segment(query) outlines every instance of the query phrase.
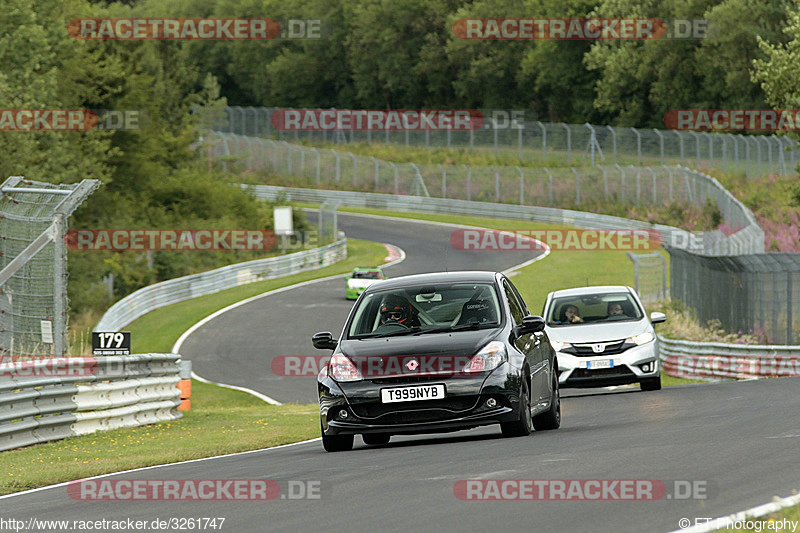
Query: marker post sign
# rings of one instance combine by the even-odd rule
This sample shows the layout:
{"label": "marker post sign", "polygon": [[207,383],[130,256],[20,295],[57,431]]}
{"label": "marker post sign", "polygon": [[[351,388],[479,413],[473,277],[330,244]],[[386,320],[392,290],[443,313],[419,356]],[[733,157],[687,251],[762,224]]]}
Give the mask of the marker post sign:
{"label": "marker post sign", "polygon": [[92,351],[93,355],[130,355],[131,341],[131,332],[92,332]]}
{"label": "marker post sign", "polygon": [[286,253],[286,236],[294,233],[293,227],[292,206],[281,206],[274,208],[274,233],[281,236],[282,249],[282,253]]}

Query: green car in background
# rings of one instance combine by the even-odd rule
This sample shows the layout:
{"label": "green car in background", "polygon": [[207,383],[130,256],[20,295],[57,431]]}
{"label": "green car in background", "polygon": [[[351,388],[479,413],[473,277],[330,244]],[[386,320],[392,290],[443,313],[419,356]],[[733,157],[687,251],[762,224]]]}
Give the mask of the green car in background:
{"label": "green car in background", "polygon": [[353,271],[346,279],[346,298],[350,300],[354,300],[370,285],[376,281],[386,279],[381,268],[376,267],[372,268],[368,267],[356,267]]}

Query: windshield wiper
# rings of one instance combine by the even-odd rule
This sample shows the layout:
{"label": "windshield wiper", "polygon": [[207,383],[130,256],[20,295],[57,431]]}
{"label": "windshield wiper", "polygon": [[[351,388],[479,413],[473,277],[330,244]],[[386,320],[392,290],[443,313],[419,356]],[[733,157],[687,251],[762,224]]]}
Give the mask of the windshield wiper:
{"label": "windshield wiper", "polygon": [[367,337],[361,337],[364,338],[379,338],[397,336],[408,335],[417,333],[422,329],[418,326],[414,326],[407,329],[380,334],[376,335],[372,335]]}
{"label": "windshield wiper", "polygon": [[471,329],[480,329],[481,326],[489,325],[494,326],[500,324],[496,321],[491,322],[470,322],[470,323],[453,326],[447,326],[430,330],[424,330],[417,333],[417,335],[447,332],[459,331]]}

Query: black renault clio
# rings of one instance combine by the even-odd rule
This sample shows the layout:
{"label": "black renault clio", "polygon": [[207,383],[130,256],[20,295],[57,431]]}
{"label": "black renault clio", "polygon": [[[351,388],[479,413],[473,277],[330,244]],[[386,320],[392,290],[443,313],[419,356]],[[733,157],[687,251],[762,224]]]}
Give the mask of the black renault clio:
{"label": "black renault clio", "polygon": [[326,451],[352,450],[354,435],[360,434],[367,445],[387,444],[391,435],[446,432],[499,423],[505,437],[529,435],[532,429],[543,430],[559,428],[561,419],[556,356],[545,333],[543,318],[531,315],[514,285],[502,273],[473,271],[414,275],[377,282],[364,291],[351,311],[339,341],[328,331],[313,335],[314,348],[334,350],[330,360],[318,377],[322,440]]}

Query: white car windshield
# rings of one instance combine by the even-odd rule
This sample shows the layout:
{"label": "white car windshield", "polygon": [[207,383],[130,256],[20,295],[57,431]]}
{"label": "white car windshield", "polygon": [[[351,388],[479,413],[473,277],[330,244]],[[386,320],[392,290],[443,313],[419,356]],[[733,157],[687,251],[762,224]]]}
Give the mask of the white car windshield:
{"label": "white car windshield", "polygon": [[546,318],[548,325],[553,326],[574,326],[584,324],[614,322],[630,320],[640,320],[643,316],[642,310],[629,293],[623,292],[561,297],[554,298],[550,303]]}
{"label": "white car windshield", "polygon": [[360,302],[349,329],[349,338],[360,338],[399,334],[403,332],[425,334],[497,326],[502,318],[497,295],[493,285],[488,283],[451,283],[432,286],[420,286],[376,292],[368,295]]}

